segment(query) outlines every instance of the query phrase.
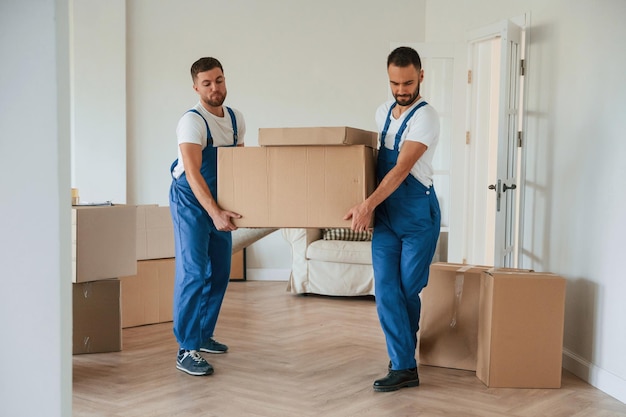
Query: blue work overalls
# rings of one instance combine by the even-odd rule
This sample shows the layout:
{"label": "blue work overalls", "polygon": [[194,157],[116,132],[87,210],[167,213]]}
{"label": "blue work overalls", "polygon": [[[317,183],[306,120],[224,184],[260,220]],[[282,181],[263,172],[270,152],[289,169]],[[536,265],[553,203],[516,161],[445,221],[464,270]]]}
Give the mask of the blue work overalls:
{"label": "blue work overalls", "polygon": [[[372,248],[373,265],[375,281],[375,296],[378,315],[386,340],[387,350],[394,370],[410,369],[417,366],[415,358],[421,303],[419,293],[427,285],[430,265],[434,254],[440,229],[440,210],[434,187],[426,187],[410,173],[400,186],[384,201],[376,208]],[[394,150],[385,148],[384,143],[395,103],[390,108],[382,133],[377,165],[377,177],[379,181],[396,165],[399,152],[399,143],[409,120],[419,108],[427,103],[422,102],[408,113],[395,137]]]}
{"label": "blue work overalls", "polygon": [[[173,178],[169,195],[170,207],[174,228],[175,250],[175,280],[173,310],[173,330],[181,349],[196,350],[212,337],[230,276],[232,241],[231,233],[217,230],[211,218],[195,197],[184,173],[178,179]],[[201,173],[215,199],[217,199],[217,151],[206,119],[195,109],[188,110],[197,114],[204,120],[207,131],[207,144],[202,153]],[[232,147],[237,145],[237,126],[234,113],[231,108],[226,107],[231,117],[234,135]],[[171,167],[171,172],[179,161],[175,160]]]}

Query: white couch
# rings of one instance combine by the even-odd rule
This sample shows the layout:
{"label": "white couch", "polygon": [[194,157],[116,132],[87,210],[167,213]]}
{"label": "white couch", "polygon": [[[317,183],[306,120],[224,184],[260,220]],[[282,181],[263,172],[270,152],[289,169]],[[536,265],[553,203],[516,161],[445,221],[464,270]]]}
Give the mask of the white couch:
{"label": "white couch", "polygon": [[[309,293],[334,296],[353,296],[374,295],[374,282],[371,253],[371,241],[363,241],[323,240],[323,229],[282,229],[283,237],[290,243],[292,250],[292,268],[288,286],[288,291],[299,294],[305,294]],[[447,245],[447,232],[442,232],[437,247],[433,262],[446,261]]]}

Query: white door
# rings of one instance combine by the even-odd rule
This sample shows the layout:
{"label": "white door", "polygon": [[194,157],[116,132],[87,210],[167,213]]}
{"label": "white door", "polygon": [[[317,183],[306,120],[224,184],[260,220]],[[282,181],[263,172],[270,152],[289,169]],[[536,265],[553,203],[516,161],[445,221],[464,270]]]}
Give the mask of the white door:
{"label": "white door", "polygon": [[518,194],[521,190],[517,180],[518,174],[518,137],[520,130],[522,43],[523,30],[511,21],[507,20],[500,23],[471,33],[468,52],[468,111],[466,139],[468,160],[466,174],[469,193],[465,205],[466,209],[465,262],[508,268],[516,265]]}

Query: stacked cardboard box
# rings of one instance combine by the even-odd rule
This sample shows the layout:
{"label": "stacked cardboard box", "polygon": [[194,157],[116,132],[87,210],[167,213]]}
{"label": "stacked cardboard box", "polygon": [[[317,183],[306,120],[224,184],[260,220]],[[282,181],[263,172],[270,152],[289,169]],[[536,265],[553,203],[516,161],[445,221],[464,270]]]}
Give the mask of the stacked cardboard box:
{"label": "stacked cardboard box", "polygon": [[218,201],[222,207],[239,213],[243,217],[233,222],[240,227],[349,227],[351,222],[342,219],[350,208],[364,200],[375,189],[375,162],[377,133],[348,127],[315,127],[311,128],[275,128],[259,129],[259,147],[218,148]]}
{"label": "stacked cardboard box", "polygon": [[74,283],[87,282],[118,277],[136,273],[136,206],[115,205],[113,206],[76,206],[72,208],[72,279]]}
{"label": "stacked cardboard box", "polygon": [[175,256],[173,228],[169,206],[147,205],[138,205],[137,209],[136,236],[136,274],[121,277],[122,323],[122,328],[172,321],[172,302],[174,283]]}
{"label": "stacked cardboard box", "polygon": [[107,279],[98,281],[85,282],[73,284],[73,354],[113,352],[122,350],[122,345],[120,299],[120,279]]}
{"label": "stacked cardboard box", "polygon": [[173,258],[175,255],[174,242],[174,236],[170,211],[169,206],[147,205],[138,205],[137,210],[136,234],[137,236],[136,245],[137,261],[143,260]]}
{"label": "stacked cardboard box", "polygon": [[72,269],[73,291],[73,354],[117,351],[122,350],[120,307],[120,276],[136,273],[135,234],[136,212],[135,206],[77,206],[72,208]]}
{"label": "stacked cardboard box", "polygon": [[125,328],[171,321],[173,316],[172,307],[175,263],[174,257],[161,259],[137,260],[137,274],[130,276],[121,277],[122,321],[122,327]]}

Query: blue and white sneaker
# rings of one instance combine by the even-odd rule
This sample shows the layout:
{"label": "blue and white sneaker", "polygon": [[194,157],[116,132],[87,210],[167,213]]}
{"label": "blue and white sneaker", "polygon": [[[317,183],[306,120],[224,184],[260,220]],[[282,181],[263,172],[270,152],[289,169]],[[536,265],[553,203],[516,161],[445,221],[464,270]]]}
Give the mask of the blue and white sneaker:
{"label": "blue and white sneaker", "polygon": [[190,375],[198,376],[211,375],[214,371],[213,367],[195,350],[189,350],[179,349],[177,357],[177,363],[176,368]]}
{"label": "blue and white sneaker", "polygon": [[209,340],[200,346],[200,351],[204,352],[217,354],[226,353],[228,350],[228,346],[218,342],[212,338],[209,338]]}

